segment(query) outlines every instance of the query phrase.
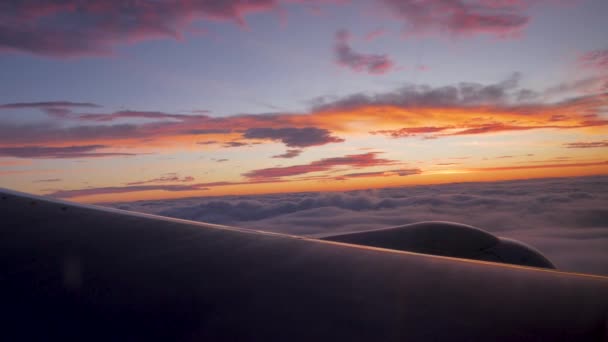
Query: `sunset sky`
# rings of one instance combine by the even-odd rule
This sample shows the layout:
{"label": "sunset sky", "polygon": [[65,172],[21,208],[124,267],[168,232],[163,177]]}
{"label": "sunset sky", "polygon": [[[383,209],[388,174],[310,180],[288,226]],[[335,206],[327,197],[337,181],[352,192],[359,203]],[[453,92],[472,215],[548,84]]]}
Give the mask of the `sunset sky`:
{"label": "sunset sky", "polygon": [[110,0],[7,0],[0,2],[0,187],[86,202],[92,202],[301,191],[328,191],[439,183],[608,174],[608,0],[250,0],[202,1],[190,0],[126,1]]}

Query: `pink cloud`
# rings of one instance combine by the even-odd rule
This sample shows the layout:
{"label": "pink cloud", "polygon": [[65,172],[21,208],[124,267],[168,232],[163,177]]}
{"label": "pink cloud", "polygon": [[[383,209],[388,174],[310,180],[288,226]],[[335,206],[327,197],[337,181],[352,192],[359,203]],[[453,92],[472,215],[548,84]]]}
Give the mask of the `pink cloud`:
{"label": "pink cloud", "polygon": [[595,50],[586,52],[579,56],[579,63],[584,67],[592,68],[600,70],[604,70],[608,71],[608,48],[603,50]]}
{"label": "pink cloud", "polygon": [[253,170],[242,175],[251,179],[279,179],[282,177],[286,177],[305,174],[314,172],[327,171],[337,166],[348,166],[356,168],[360,168],[385,165],[393,165],[397,161],[377,157],[378,152],[369,152],[369,153],[353,155],[347,155],[343,157],[325,158],[306,164],[283,167],[277,167]]}
{"label": "pink cloud", "polygon": [[383,29],[376,29],[366,34],[364,38],[367,41],[372,41],[385,35],[386,33],[387,32]]}

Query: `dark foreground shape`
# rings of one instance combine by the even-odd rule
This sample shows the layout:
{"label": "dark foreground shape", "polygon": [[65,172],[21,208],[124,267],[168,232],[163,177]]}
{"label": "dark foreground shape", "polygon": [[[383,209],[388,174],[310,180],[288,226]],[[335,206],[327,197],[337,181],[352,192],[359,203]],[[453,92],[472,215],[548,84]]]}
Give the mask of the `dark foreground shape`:
{"label": "dark foreground shape", "polygon": [[438,221],[423,222],[388,228],[329,236],[322,238],[325,240],[343,242],[354,244],[387,248],[405,251],[477,260],[491,261],[518,265],[556,269],[556,267],[539,251],[519,241],[495,236],[478,228],[462,224]]}
{"label": "dark foreground shape", "polygon": [[433,256],[210,225],[101,208],[75,205],[0,190],[0,339],[6,341],[157,341],[316,341],[320,340],[351,341],[599,341],[607,339],[608,278],[574,274],[541,269]]}

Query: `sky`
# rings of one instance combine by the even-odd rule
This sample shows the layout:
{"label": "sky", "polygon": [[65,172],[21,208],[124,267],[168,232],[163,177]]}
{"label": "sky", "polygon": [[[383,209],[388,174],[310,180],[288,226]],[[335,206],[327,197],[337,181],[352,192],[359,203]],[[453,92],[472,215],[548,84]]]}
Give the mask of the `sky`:
{"label": "sky", "polygon": [[103,0],[8,0],[0,2],[0,187],[84,202],[96,202],[309,191],[338,191],[412,185],[608,174],[608,3],[604,0],[289,0],[210,1],[180,0],[134,1]]}

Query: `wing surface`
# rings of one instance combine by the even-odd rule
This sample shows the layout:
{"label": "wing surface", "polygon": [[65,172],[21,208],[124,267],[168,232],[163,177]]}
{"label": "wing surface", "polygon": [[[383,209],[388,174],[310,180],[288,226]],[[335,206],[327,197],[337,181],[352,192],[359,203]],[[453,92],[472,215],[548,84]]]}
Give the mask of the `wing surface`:
{"label": "wing surface", "polygon": [[7,341],[85,340],[90,341],[243,341],[247,340],[278,341],[336,340],[341,341],[491,341],[529,340],[540,341],[589,341],[606,339],[608,304],[608,278],[602,277],[428,255],[178,220],[47,199],[0,189],[0,339]]}

